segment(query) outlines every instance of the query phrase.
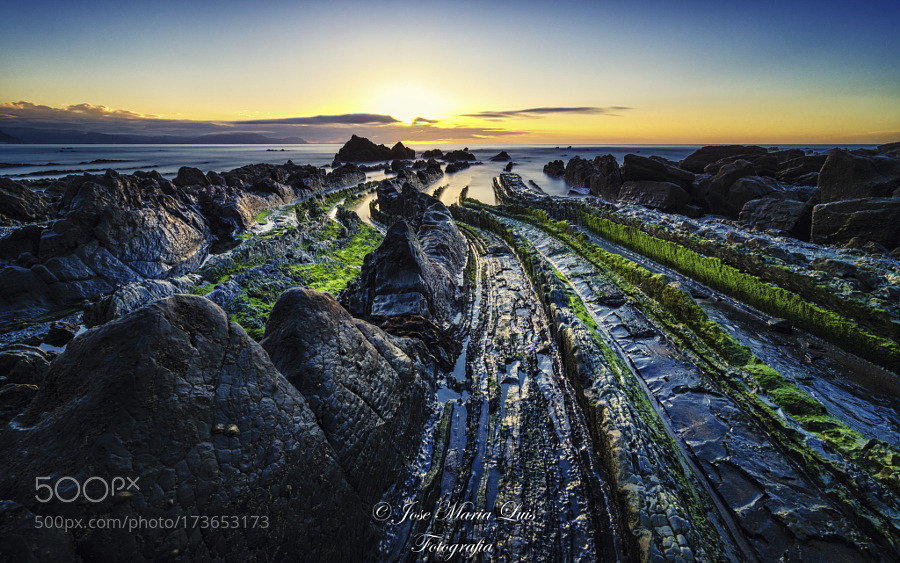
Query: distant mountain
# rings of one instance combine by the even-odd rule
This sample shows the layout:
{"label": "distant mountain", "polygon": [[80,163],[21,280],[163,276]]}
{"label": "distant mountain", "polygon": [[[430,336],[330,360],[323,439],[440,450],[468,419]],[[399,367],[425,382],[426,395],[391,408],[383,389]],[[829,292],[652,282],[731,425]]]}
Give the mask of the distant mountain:
{"label": "distant mountain", "polygon": [[271,138],[257,133],[247,132],[238,132],[220,133],[197,136],[180,136],[172,135],[158,136],[124,135],[63,129],[7,128],[8,133],[0,132],[0,143],[79,144],[308,144],[305,140],[299,137],[281,138]]}
{"label": "distant mountain", "polygon": [[24,141],[16,137],[7,134],[0,130],[0,143],[17,144],[24,143]]}

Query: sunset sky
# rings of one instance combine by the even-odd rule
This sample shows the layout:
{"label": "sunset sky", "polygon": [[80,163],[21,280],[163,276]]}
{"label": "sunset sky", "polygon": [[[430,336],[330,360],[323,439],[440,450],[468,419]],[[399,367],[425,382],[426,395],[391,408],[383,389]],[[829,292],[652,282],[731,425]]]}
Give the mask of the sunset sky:
{"label": "sunset sky", "polygon": [[900,1],[812,2],[781,1],[583,2],[368,2],[335,0],[327,3],[210,1],[144,2],[103,1],[51,2],[36,0],[5,7],[0,24],[0,130],[26,126],[90,129],[105,132],[192,132],[251,131],[318,142],[340,142],[354,132],[380,140],[483,143],[880,143],[900,140]]}

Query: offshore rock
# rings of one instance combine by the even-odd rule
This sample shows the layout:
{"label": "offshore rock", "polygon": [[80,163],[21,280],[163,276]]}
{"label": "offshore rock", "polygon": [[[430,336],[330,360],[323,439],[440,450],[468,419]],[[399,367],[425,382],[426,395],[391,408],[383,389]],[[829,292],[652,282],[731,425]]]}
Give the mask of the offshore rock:
{"label": "offshore rock", "polygon": [[813,209],[812,220],[811,242],[822,244],[844,244],[857,236],[868,242],[875,242],[891,250],[900,246],[900,198],[862,198],[816,205]]}
{"label": "offshore rock", "polygon": [[377,145],[368,139],[352,135],[351,139],[344,144],[335,156],[335,162],[365,162],[384,161],[396,159],[411,159],[415,158],[415,151],[404,147],[400,141],[390,149],[384,145]]}
{"label": "offshore rock", "polygon": [[[265,351],[211,302],[198,296],[178,296],[164,300],[80,336],[54,361],[45,383],[26,410],[0,436],[0,454],[8,461],[0,482],[0,499],[15,501],[31,511],[69,518],[186,518],[216,515],[228,519],[254,515],[266,516],[268,527],[182,527],[175,531],[162,528],[69,530],[80,557],[91,561],[158,560],[177,554],[195,560],[299,559],[310,556],[320,560],[360,559],[374,547],[368,507],[349,484],[336,455],[303,395],[276,370]],[[69,476],[81,483],[92,477],[128,477],[138,484],[128,495],[95,503],[36,502],[33,483],[24,477],[36,475]],[[68,557],[64,541],[53,555],[56,560]]]}
{"label": "offshore rock", "polygon": [[879,156],[873,157],[857,155],[845,150],[838,149],[831,152],[822,167],[818,179],[818,184],[821,194],[821,203],[829,203],[842,200],[853,200],[861,198],[879,198],[892,197],[900,186],[900,160]]}
{"label": "offshore rock", "polygon": [[565,175],[566,170],[565,163],[561,160],[555,160],[543,166],[543,172],[548,175],[554,177],[561,177]]}
{"label": "offshore rock", "polygon": [[443,160],[446,162],[469,161],[477,161],[475,155],[468,151],[468,148],[463,150],[455,150],[447,152],[443,156]]}
{"label": "offshore rock", "polygon": [[427,413],[427,394],[430,390],[430,382],[426,381],[424,367],[413,358],[426,352],[416,342],[392,337],[377,327],[353,317],[330,295],[305,288],[294,288],[282,294],[271,311],[262,345],[267,350],[275,365],[305,398],[320,424],[349,482],[366,504],[374,504],[397,478],[399,469],[416,453]]}
{"label": "offshore rock", "polygon": [[511,158],[509,154],[505,151],[501,151],[501,152],[494,156],[490,158],[491,161],[500,162],[498,161],[503,161],[503,162],[511,160]]}

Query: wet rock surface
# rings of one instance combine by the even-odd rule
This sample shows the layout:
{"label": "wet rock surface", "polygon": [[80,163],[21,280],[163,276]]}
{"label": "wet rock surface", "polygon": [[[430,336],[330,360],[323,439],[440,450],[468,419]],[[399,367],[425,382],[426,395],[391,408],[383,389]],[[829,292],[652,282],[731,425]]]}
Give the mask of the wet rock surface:
{"label": "wet rock surface", "polygon": [[[217,307],[202,297],[179,296],[164,300],[77,338],[53,364],[46,382],[29,407],[0,436],[0,450],[10,462],[0,484],[0,498],[14,500],[36,514],[50,513],[73,518],[141,516],[148,518],[174,518],[215,514],[225,516],[267,515],[269,527],[143,529],[138,532],[120,529],[70,531],[80,556],[92,560],[134,559],[151,560],[183,554],[192,558],[296,557],[313,553],[322,558],[357,557],[364,553],[372,534],[365,505],[346,480],[345,473],[307,401],[273,366],[267,354]],[[92,476],[129,476],[140,484],[127,495],[97,503],[37,503],[32,484],[24,485],[23,475],[68,475],[81,482]]]}

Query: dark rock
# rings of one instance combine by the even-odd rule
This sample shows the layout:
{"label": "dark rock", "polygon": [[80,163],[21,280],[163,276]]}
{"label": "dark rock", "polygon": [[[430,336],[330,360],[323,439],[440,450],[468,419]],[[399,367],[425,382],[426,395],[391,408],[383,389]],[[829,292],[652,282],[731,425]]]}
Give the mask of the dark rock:
{"label": "dark rock", "polygon": [[623,183],[619,196],[619,202],[631,203],[657,209],[668,212],[681,212],[690,200],[689,194],[677,185],[666,182],[642,181],[632,181]]}
{"label": "dark rock", "polygon": [[[374,531],[368,520],[371,508],[349,484],[347,474],[305,399],[273,366],[267,353],[210,301],[197,296],[178,296],[163,300],[79,337],[54,362],[43,386],[20,417],[20,427],[0,433],[0,454],[8,461],[0,480],[0,497],[21,503],[26,509],[68,518],[111,517],[176,518],[216,514],[224,518],[267,515],[268,529],[236,527],[209,529],[186,527],[176,533],[162,528],[71,530],[79,555],[86,560],[159,560],[180,552],[202,560],[316,557],[325,560],[361,559],[374,548]],[[127,497],[95,503],[38,503],[33,486],[22,475],[64,475],[83,483],[90,477],[128,476],[139,484]],[[364,476],[352,476],[362,484],[361,494],[370,495]],[[381,374],[372,372],[373,386]]]}
{"label": "dark rock", "polygon": [[900,160],[879,156],[875,157],[859,156],[845,150],[838,149],[831,152],[822,167],[817,180],[821,195],[821,204],[844,200],[854,200],[862,198],[880,198],[891,197],[900,186]]}
{"label": "dark rock", "polygon": [[468,152],[468,148],[462,150],[454,150],[448,152],[443,155],[443,160],[446,162],[471,161],[475,161],[477,160],[474,154]]}
{"label": "dark rock", "polygon": [[505,151],[501,151],[501,152],[494,156],[489,159],[492,161],[507,161],[511,160],[511,158],[509,154]]}
{"label": "dark rock", "polygon": [[806,156],[803,155],[786,161],[780,164],[776,177],[780,181],[791,184],[802,185],[816,186],[818,181],[818,174],[827,158],[827,155],[816,155]]}
{"label": "dark rock", "polygon": [[452,298],[452,286],[448,288],[446,276],[441,276],[427,256],[416,234],[405,221],[399,221],[392,226],[379,248],[365,258],[358,285],[355,289],[355,298],[350,301],[350,311],[357,316],[380,316],[417,315],[434,320],[446,320],[450,317]]}
{"label": "dark rock", "polygon": [[365,503],[374,504],[397,478],[396,467],[402,467],[416,453],[427,413],[427,394],[431,384],[423,378],[424,370],[410,355],[412,343],[395,339],[373,325],[352,317],[329,294],[296,287],[282,294],[271,311],[262,343],[275,365],[305,398],[317,418],[349,481]]}
{"label": "dark rock", "polygon": [[454,173],[459,171],[470,167],[470,163],[465,160],[457,160],[459,161],[454,161],[447,165],[445,172],[449,174],[450,173]]}
{"label": "dark rock", "polygon": [[3,561],[36,563],[41,562],[78,562],[82,561],[77,552],[72,536],[61,528],[42,526],[38,526],[33,513],[21,505],[11,501],[0,501],[0,549]]}
{"label": "dark rock", "polygon": [[890,143],[881,145],[876,148],[877,152],[890,156],[894,158],[900,158],[900,142]]}
{"label": "dark rock", "polygon": [[443,151],[440,149],[433,149],[423,152],[422,157],[426,159],[437,158],[443,158]]}
{"label": "dark rock", "polygon": [[51,358],[47,353],[36,347],[21,344],[17,344],[0,350],[0,382],[41,386],[49,369]]}
{"label": "dark rock", "polygon": [[0,223],[4,216],[15,221],[30,222],[46,220],[49,209],[48,203],[42,194],[6,178],[0,178]]}
{"label": "dark rock", "polygon": [[743,207],[740,214],[740,220],[757,229],[764,230],[783,231],[801,240],[809,240],[813,205],[798,201],[770,198],[762,198],[749,201]]}
{"label": "dark rock", "polygon": [[632,154],[627,154],[624,158],[624,163],[621,169],[621,177],[623,182],[640,181],[669,182],[685,189],[690,187],[695,178],[694,174],[668,164],[659,160]]}
{"label": "dark rock", "polygon": [[[759,176],[775,176],[778,169],[778,161],[775,156],[768,154],[748,154],[740,156],[739,160],[744,160],[751,163]],[[735,158],[729,157],[720,160],[706,166],[704,169],[704,174],[714,175],[718,173],[721,168],[735,161]]]}
{"label": "dark rock", "polygon": [[608,201],[616,201],[623,183],[620,169],[616,160],[612,155],[597,156],[592,162],[578,157],[572,159],[566,164],[565,180],[570,184],[576,187],[589,189],[590,193],[598,196]]}
{"label": "dark rock", "polygon": [[391,148],[381,145],[377,145],[368,139],[352,135],[351,139],[344,144],[335,156],[335,162],[363,162],[384,161],[396,159],[410,159],[415,158],[415,150],[405,148],[400,141]]}
{"label": "dark rock", "polygon": [[195,185],[204,186],[210,185],[210,181],[199,169],[191,167],[184,166],[179,169],[177,176],[172,182],[177,186],[191,186]]}
{"label": "dark rock", "polygon": [[52,322],[50,326],[49,330],[43,342],[52,346],[59,347],[63,346],[73,339],[78,330],[78,326],[74,324],[65,322]]}
{"label": "dark rock", "polygon": [[402,142],[399,141],[390,149],[391,157],[397,159],[415,159],[415,150],[405,147]]}
{"label": "dark rock", "polygon": [[893,249],[900,246],[900,198],[862,198],[817,205],[813,208],[811,238],[811,242],[823,244],[843,244],[855,237],[880,244],[889,249]]}
{"label": "dark rock", "polygon": [[5,421],[14,417],[24,410],[32,401],[38,390],[36,385],[8,383],[0,386],[0,421]]}
{"label": "dark rock", "polygon": [[729,164],[722,166],[715,176],[701,178],[697,184],[692,187],[692,194],[695,200],[701,203],[712,213],[735,217],[736,218],[747,199],[739,202],[732,201],[731,188],[741,178],[748,176],[756,176],[756,170],[750,162],[745,160],[738,160]]}
{"label": "dark rock", "polygon": [[565,175],[566,170],[565,163],[561,160],[555,160],[543,166],[543,172],[548,175],[554,177],[561,177]]}
{"label": "dark rock", "polygon": [[510,162],[506,163],[508,164],[504,167],[504,171],[507,172],[511,172],[513,168],[515,163],[510,161]]}
{"label": "dark rock", "polygon": [[186,293],[201,281],[200,275],[192,274],[168,280],[146,280],[127,284],[119,288],[113,293],[85,305],[83,316],[83,322],[88,327],[98,326],[137,310],[154,301],[168,297],[178,293]]}
{"label": "dark rock", "polygon": [[736,159],[748,156],[759,155],[767,155],[768,151],[764,147],[754,146],[732,145],[718,145],[714,146],[707,146],[697,150],[680,162],[680,167],[685,170],[698,174],[703,173],[706,166],[724,159]]}

